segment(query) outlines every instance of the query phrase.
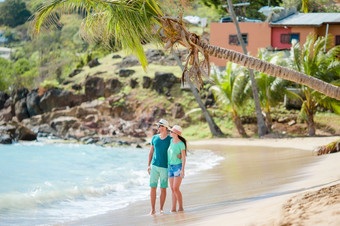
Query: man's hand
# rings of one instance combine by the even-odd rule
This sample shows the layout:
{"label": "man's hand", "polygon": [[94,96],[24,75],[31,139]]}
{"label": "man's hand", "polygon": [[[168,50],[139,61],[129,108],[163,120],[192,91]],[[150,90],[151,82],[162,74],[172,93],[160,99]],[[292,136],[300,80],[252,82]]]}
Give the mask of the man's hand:
{"label": "man's hand", "polygon": [[150,176],[151,167],[149,166],[148,166],[147,171]]}

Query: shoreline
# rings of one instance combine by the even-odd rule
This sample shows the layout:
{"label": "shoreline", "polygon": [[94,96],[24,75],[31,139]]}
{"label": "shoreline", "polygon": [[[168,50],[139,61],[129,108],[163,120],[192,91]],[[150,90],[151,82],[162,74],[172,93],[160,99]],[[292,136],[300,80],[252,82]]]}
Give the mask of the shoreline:
{"label": "shoreline", "polygon": [[[305,169],[306,178],[297,181],[290,186],[297,188],[297,190],[286,194],[268,198],[251,203],[246,204],[239,210],[235,212],[222,214],[217,214],[201,221],[197,225],[223,225],[225,221],[233,225],[329,225],[340,225],[340,212],[338,210],[340,206],[339,194],[340,188],[340,153],[334,153],[325,155],[317,156],[320,160]],[[191,146],[207,145],[238,146],[253,146],[300,149],[312,152],[314,154],[314,150],[319,146],[328,144],[340,138],[340,136],[332,137],[308,137],[269,139],[244,139],[240,138],[220,139],[214,139],[190,142]],[[319,195],[323,200],[323,204],[319,199]],[[307,204],[306,197],[310,197]]]}
{"label": "shoreline", "polygon": [[[186,199],[190,205],[185,204],[186,210],[182,213],[171,213],[167,211],[161,215],[157,213],[155,216],[148,216],[149,204],[150,200],[143,200],[130,205],[123,209],[92,217],[64,223],[63,225],[119,225],[128,223],[134,225],[172,225],[176,224],[189,225],[225,225],[225,221],[230,225],[280,225],[280,222],[287,222],[282,213],[282,208],[293,196],[311,192],[324,187],[328,187],[340,183],[340,166],[337,165],[340,160],[340,153],[331,154],[319,156],[313,156],[313,150],[321,145],[325,145],[339,138],[337,135],[336,137],[317,137],[281,138],[277,139],[269,138],[265,139],[243,138],[220,138],[197,141],[189,141],[189,149],[200,148],[205,148],[222,153],[224,152],[223,147],[241,147],[237,150],[246,150],[246,146],[253,147],[257,147],[252,155],[257,155],[256,150],[262,147],[273,148],[273,151],[284,148],[287,153],[295,153],[293,149],[308,153],[302,159],[308,157],[310,159],[318,158],[300,169],[304,172],[297,172],[299,177],[294,179],[292,183],[282,184],[277,185],[284,188],[279,192],[275,191],[267,193],[269,195],[260,197],[255,196],[252,201],[234,198],[214,202],[206,201],[216,197],[210,197],[209,193],[214,189],[220,185],[220,179],[216,178],[205,185],[195,183],[183,183],[183,191],[186,195]],[[165,204],[165,210],[170,209],[171,191],[168,189],[167,201]],[[197,178],[203,178],[215,175],[210,171],[197,176]],[[193,205],[198,199],[202,199],[205,204]],[[329,209],[323,207],[323,213],[326,213]],[[199,186],[199,191],[192,190]],[[265,187],[269,192],[272,188]],[[217,172],[224,168],[218,168]],[[223,163],[224,167],[227,163]],[[156,209],[158,204],[156,201]],[[287,216],[295,216],[291,214]]]}

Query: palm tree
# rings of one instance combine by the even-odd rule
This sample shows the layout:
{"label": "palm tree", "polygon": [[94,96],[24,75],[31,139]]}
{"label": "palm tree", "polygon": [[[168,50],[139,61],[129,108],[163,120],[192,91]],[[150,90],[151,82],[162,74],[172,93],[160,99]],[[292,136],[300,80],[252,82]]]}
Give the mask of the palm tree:
{"label": "palm tree", "polygon": [[[282,100],[284,96],[286,90],[285,86],[287,85],[287,81],[280,78],[273,77],[266,74],[260,72],[256,72],[256,79],[258,86],[259,90],[259,94],[261,106],[265,114],[265,118],[268,129],[270,129],[272,124],[271,108],[277,106]],[[260,49],[259,51],[258,58],[274,64],[282,65],[282,52],[271,54],[265,49]]]}
{"label": "palm tree", "polygon": [[[258,93],[258,89],[253,70],[249,68],[249,73],[251,84],[253,96],[257,118],[258,135],[259,137],[263,136],[269,132],[270,128],[267,127],[263,118],[262,111],[259,99]],[[245,44],[241,35],[241,33],[236,16],[236,15],[233,8],[232,1],[228,0],[228,4],[229,10],[228,10],[231,16],[236,27],[237,32],[237,36],[243,50],[244,54],[248,55],[247,54],[247,50]]]}
{"label": "palm tree", "polygon": [[[209,60],[209,56],[212,56],[239,64],[246,67],[260,72],[308,86],[326,95],[340,100],[340,88],[336,86],[294,70],[265,62],[253,57],[242,54],[238,52],[210,45],[204,41],[197,35],[188,31],[185,27],[181,18],[173,18],[165,16],[164,13],[168,7],[164,1],[150,0],[138,0],[130,1],[118,0],[114,1],[98,0],[54,0],[46,3],[35,13],[33,20],[34,30],[38,34],[44,21],[48,27],[58,22],[57,12],[69,12],[73,10],[81,10],[85,11],[85,17],[81,27],[81,32],[86,39],[91,40],[100,40],[109,46],[114,38],[115,43],[123,48],[132,50],[139,58],[144,68],[147,64],[145,54],[141,43],[151,41],[161,41],[165,43],[165,49],[171,48],[176,44],[183,45],[189,49],[189,53],[183,74],[182,79],[187,76],[192,79],[196,87],[200,88],[203,84],[202,77],[209,77],[210,69]],[[157,26],[161,29],[156,30]]]}
{"label": "palm tree", "polygon": [[216,85],[212,86],[211,88],[216,98],[218,104],[227,111],[231,113],[233,121],[239,133],[243,137],[248,137],[243,126],[239,115],[239,111],[241,107],[245,104],[247,99],[249,96],[247,93],[246,88],[248,81],[248,77],[245,73],[243,68],[238,65],[228,62],[226,68],[226,73],[219,73],[215,72],[212,76]]}
{"label": "palm tree", "polygon": [[[201,109],[211,132],[213,136],[217,137],[218,136],[222,136],[224,135],[220,128],[217,125],[209,113],[207,109],[203,103],[201,98],[197,90],[190,81],[188,83],[191,91],[194,96],[196,101]],[[179,67],[184,71],[185,69],[177,53],[173,51],[173,55],[176,60]]]}
{"label": "palm tree", "polygon": [[[323,49],[325,42],[331,43],[329,38],[327,41],[325,37],[320,37],[318,38],[314,35],[309,35],[303,47],[301,48],[299,43],[294,42],[291,49],[291,60],[293,68],[315,78],[321,79],[327,82],[332,82],[338,85],[340,84],[340,62],[337,57],[340,52],[340,46],[335,46],[324,54]],[[332,110],[339,114],[340,114],[340,101],[328,97],[307,86],[303,85],[301,87],[302,93],[302,97],[295,94],[303,102],[301,111],[306,118],[309,136],[314,136],[315,134],[314,114],[319,106]]]}

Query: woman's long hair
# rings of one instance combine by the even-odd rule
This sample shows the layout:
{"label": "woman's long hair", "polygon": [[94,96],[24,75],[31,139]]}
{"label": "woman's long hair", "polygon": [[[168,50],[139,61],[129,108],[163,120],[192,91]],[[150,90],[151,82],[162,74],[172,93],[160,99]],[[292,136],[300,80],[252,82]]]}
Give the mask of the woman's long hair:
{"label": "woman's long hair", "polygon": [[185,144],[185,153],[187,156],[187,142],[185,138],[179,135],[178,134],[178,138]]}

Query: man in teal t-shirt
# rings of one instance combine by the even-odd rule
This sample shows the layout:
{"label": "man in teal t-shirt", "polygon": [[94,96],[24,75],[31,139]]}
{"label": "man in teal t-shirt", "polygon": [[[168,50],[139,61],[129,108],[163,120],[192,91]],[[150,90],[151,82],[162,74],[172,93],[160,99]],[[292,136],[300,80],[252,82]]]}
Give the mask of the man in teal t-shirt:
{"label": "man in teal t-shirt", "polygon": [[154,135],[152,139],[148,162],[148,172],[150,176],[150,184],[151,190],[150,194],[151,204],[152,209],[150,213],[152,215],[156,213],[155,208],[156,196],[156,192],[159,179],[160,181],[160,187],[161,191],[160,200],[160,212],[163,213],[163,207],[165,202],[166,194],[166,189],[168,186],[168,160],[167,151],[170,144],[171,138],[167,133],[167,129],[169,124],[166,120],[162,119],[156,124],[160,133],[161,134]]}

